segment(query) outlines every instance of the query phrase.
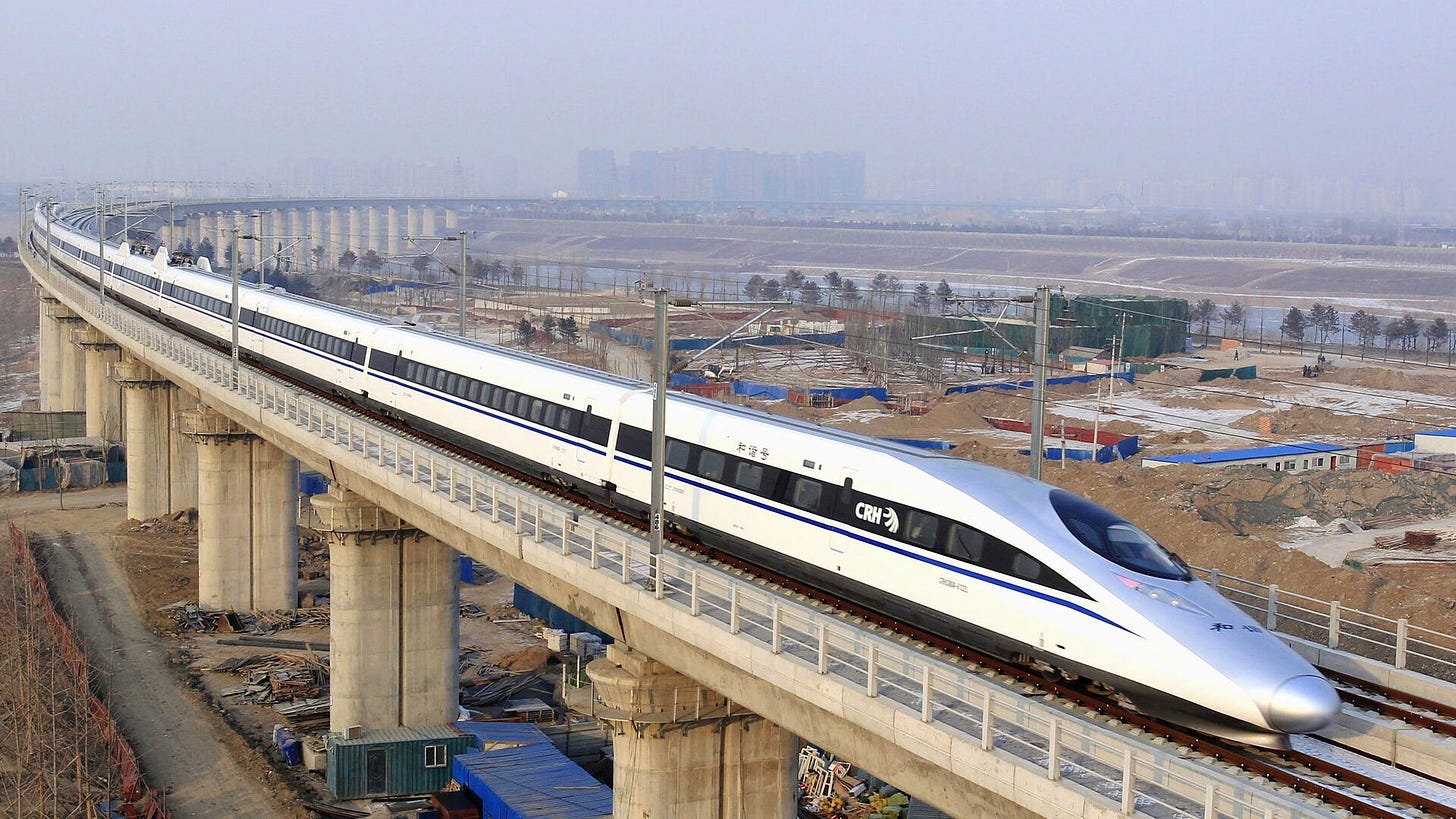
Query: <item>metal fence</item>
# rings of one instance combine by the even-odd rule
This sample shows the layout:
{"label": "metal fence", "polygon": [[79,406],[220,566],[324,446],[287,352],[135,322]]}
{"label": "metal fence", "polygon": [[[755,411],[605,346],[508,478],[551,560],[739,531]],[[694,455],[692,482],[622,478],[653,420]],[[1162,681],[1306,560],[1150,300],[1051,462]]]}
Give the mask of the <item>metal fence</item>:
{"label": "metal fence", "polygon": [[[945,747],[975,748],[1041,770],[1048,781],[1067,781],[1106,798],[1124,814],[1164,817],[1259,819],[1331,815],[1301,800],[1159,749],[1019,694],[960,666],[877,635],[835,613],[800,602],[769,587],[674,552],[653,556],[645,537],[582,514],[579,510],[272,378],[126,310],[61,274],[47,275],[43,263],[31,268],[69,307],[132,347],[170,360],[215,399],[284,420],[316,437],[316,452],[332,460],[354,456],[350,467],[382,484],[395,476],[429,490],[418,502],[423,510],[485,533],[486,521],[519,534],[523,559],[558,554],[566,559],[567,579],[580,586],[619,582],[625,603],[665,623],[674,618],[721,631],[866,697],[864,719],[883,719],[888,741],[902,719],[913,719],[946,737]],[[793,667],[755,669],[773,679],[792,680]]]}
{"label": "metal fence", "polygon": [[1276,631],[1393,666],[1449,681],[1456,681],[1456,636],[1412,625],[1406,618],[1394,619],[1342,605],[1339,601],[1328,601],[1283,590],[1276,584],[1264,584],[1223,574],[1217,569],[1196,569],[1226,597],[1271,631]]}

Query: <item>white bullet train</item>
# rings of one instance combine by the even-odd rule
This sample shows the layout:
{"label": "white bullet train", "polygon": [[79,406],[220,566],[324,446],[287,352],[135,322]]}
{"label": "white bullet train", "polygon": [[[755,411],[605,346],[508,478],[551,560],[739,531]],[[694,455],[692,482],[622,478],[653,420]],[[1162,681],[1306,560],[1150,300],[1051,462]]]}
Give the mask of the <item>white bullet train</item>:
{"label": "white bullet train", "polygon": [[[711,545],[945,638],[1110,685],[1145,711],[1197,729],[1259,744],[1282,745],[1290,734],[1324,729],[1341,708],[1338,694],[1309,663],[1193,575],[1182,561],[1128,521],[1087,499],[1009,471],[676,392],[668,404],[666,509],[673,523]],[[650,495],[650,385],[516,351],[475,343],[285,293],[275,288],[248,286],[241,291],[240,355],[472,451],[556,479],[640,515]],[[95,288],[102,263],[110,296],[218,347],[230,344],[230,283],[200,259],[196,266],[169,266],[165,247],[152,258],[132,254],[127,243],[107,244],[101,261],[96,238],[78,229],[86,212],[62,219],[37,210],[30,246],[43,256],[47,229],[54,263]]]}

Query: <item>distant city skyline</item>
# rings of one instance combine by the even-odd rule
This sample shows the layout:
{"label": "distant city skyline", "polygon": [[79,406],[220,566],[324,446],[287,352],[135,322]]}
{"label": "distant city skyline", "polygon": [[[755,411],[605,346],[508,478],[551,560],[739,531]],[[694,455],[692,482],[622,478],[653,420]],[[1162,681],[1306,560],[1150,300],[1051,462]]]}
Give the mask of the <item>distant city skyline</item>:
{"label": "distant city skyline", "polygon": [[[652,196],[671,200],[724,201],[922,202],[972,206],[1186,209],[1239,213],[1274,212],[1448,220],[1456,204],[1456,192],[1426,183],[1319,176],[1218,176],[1155,178],[997,174],[994,168],[959,165],[941,168],[925,166],[893,174],[875,173],[875,167],[855,152],[809,151],[799,154],[777,154],[756,150],[700,149],[635,150],[585,149],[577,152],[575,172],[559,184],[533,188],[523,182],[519,159],[510,156],[441,158],[421,161],[384,156],[373,160],[315,157],[287,162],[241,179],[221,174],[182,180],[160,174],[152,178],[103,180],[107,182],[185,182],[200,190],[233,192],[228,195],[326,196],[331,195],[415,195],[548,197],[562,193],[577,197]],[[778,178],[778,188],[754,190],[728,186],[725,177],[714,183],[701,164],[713,155],[735,161],[742,172],[752,175],[751,161],[771,166],[759,176]],[[819,157],[838,172],[816,186],[800,184],[795,175],[803,157]],[[84,187],[100,180],[63,178],[22,178],[0,165],[0,184]],[[599,175],[616,176],[615,182],[583,182],[584,158],[595,155]],[[676,167],[693,155],[699,158],[699,175],[677,178]],[[863,164],[847,170],[838,160],[850,157]],[[638,179],[630,177],[634,157],[639,161]]]}
{"label": "distant city skyline", "polygon": [[[632,152],[712,145],[774,155],[863,152],[866,199],[1082,206],[1113,192],[1146,207],[1308,208],[1332,213],[1433,212],[1451,222],[1456,206],[1456,119],[1448,110],[1456,88],[1449,56],[1456,4],[1423,0],[1377,5],[1349,0],[1272,0],[1263,3],[1063,2],[888,4],[857,0],[712,4],[691,9],[658,0],[628,3],[487,4],[442,0],[424,13],[412,6],[261,1],[240,15],[172,0],[136,0],[123,14],[96,0],[22,4],[7,8],[5,54],[17,71],[0,124],[0,177],[25,184],[55,180],[213,180],[292,190],[426,187],[541,196],[575,188],[579,147],[612,147],[624,165]],[[118,59],[136,67],[120,80]]]}

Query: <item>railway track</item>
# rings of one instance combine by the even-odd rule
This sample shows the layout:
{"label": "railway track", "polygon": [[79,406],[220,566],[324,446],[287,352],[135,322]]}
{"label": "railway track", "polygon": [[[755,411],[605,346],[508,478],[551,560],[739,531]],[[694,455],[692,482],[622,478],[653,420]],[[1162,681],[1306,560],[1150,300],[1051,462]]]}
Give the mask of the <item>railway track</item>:
{"label": "railway track", "polygon": [[[1245,748],[1199,735],[1128,709],[1106,697],[1047,679],[1042,673],[1001,660],[919,630],[764,567],[721,552],[670,528],[663,536],[672,546],[860,622],[885,637],[911,641],[919,648],[982,675],[1023,686],[1027,697],[1055,697],[1078,708],[1086,717],[1126,726],[1185,749],[1189,754],[1316,798],[1333,809],[1344,809],[1357,816],[1409,819],[1413,816],[1456,817],[1456,807],[1310,754],[1295,751],[1275,752]],[[360,407],[281,374],[270,373],[342,408],[388,426],[408,438],[449,452],[589,513],[646,536],[648,522],[545,477],[531,474],[411,428],[400,421]]]}
{"label": "railway track", "polygon": [[1440,736],[1448,738],[1456,737],[1456,707],[1369,682],[1337,671],[1321,669],[1322,673],[1335,683],[1342,699],[1357,708],[1379,714],[1384,717],[1428,730]]}
{"label": "railway track", "polygon": [[[856,604],[835,597],[765,567],[736,558],[674,531],[667,531],[664,538],[676,548],[690,552],[863,623],[885,636],[910,641],[922,650],[979,673],[1024,686],[1028,696],[1052,696],[1081,710],[1084,716],[1129,727],[1165,743],[1174,743],[1190,757],[1207,760],[1316,798],[1333,809],[1342,809],[1359,816],[1390,817],[1432,816],[1456,817],[1451,801],[1428,797],[1319,757],[1296,751],[1274,752],[1244,748],[1206,737],[1137,713],[1106,697],[1047,678],[1040,672],[1006,662],[911,627]],[[409,438],[440,449],[504,475],[590,513],[636,531],[646,532],[645,520],[597,501],[584,493],[418,431],[400,421],[349,402],[299,380],[251,362],[253,366],[352,413],[384,425]],[[228,352],[221,345],[193,336],[195,342]]]}

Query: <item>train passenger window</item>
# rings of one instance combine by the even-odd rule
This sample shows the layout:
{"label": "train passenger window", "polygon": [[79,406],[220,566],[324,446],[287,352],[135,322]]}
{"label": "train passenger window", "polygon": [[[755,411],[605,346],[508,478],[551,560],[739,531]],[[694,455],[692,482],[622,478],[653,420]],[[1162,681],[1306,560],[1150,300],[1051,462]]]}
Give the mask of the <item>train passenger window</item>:
{"label": "train passenger window", "polygon": [[256,312],[250,309],[246,309],[241,312],[240,321],[243,323],[250,325],[256,325]]}
{"label": "train passenger window", "polygon": [[366,363],[368,352],[367,348],[363,343],[355,342],[349,345],[349,353],[348,357],[352,362],[362,365]]}
{"label": "train passenger window", "polygon": [[551,428],[555,428],[560,407],[553,403],[546,403],[544,410],[540,414],[540,421],[543,425]]}
{"label": "train passenger window", "polygon": [[516,415],[515,407],[516,408],[517,395],[514,391],[504,390],[500,408],[505,414]]}
{"label": "train passenger window", "polygon": [[532,399],[529,414],[529,420],[536,423],[542,423],[543,417],[543,413],[545,402],[540,399]]}
{"label": "train passenger window", "polygon": [[980,531],[953,521],[950,525],[945,550],[946,554],[955,559],[971,563],[979,563],[982,558],[985,535]]}
{"label": "train passenger window", "polygon": [[689,463],[692,452],[691,446],[685,442],[677,440],[669,440],[666,447],[665,460],[666,466],[683,471],[689,470]]}
{"label": "train passenger window", "polygon": [[759,464],[740,460],[736,465],[733,482],[738,488],[757,493],[761,492],[764,482],[764,467]]}
{"label": "train passenger window", "polygon": [[940,524],[940,519],[936,516],[917,510],[908,510],[903,531],[903,535],[906,541],[926,549],[934,549]]}
{"label": "train passenger window", "polygon": [[700,454],[696,472],[700,476],[713,481],[721,482],[726,464],[726,456],[720,452],[705,449]]}
{"label": "train passenger window", "polygon": [[643,459],[649,459],[651,455],[651,434],[647,430],[621,423],[617,435],[616,447],[618,451]]}
{"label": "train passenger window", "polygon": [[576,436],[580,434],[581,419],[582,413],[573,409],[562,407],[556,428],[570,435]]}
{"label": "train passenger window", "polygon": [[821,501],[823,497],[823,484],[816,480],[796,475],[793,479],[790,500],[792,505],[803,510],[815,512],[819,511]]}
{"label": "train passenger window", "polygon": [[592,414],[588,412],[585,416],[582,423],[582,437],[591,442],[603,446],[609,441],[611,423],[610,419]]}
{"label": "train passenger window", "polygon": [[492,385],[485,385],[489,392],[489,397],[486,403],[492,408],[498,410],[502,408],[504,399],[506,392],[503,388]]}
{"label": "train passenger window", "polygon": [[482,386],[481,382],[474,379],[468,379],[468,383],[464,397],[469,401],[473,403],[479,403]]}
{"label": "train passenger window", "polygon": [[376,349],[369,352],[369,368],[379,372],[389,374],[394,374],[396,365],[398,360],[398,356],[394,354],[388,353]]}
{"label": "train passenger window", "polygon": [[458,374],[445,372],[442,379],[442,385],[441,389],[445,392],[451,394],[455,394],[459,378]]}
{"label": "train passenger window", "polygon": [[1011,560],[1011,575],[1033,582],[1038,581],[1044,568],[1040,562],[1025,553],[1018,552]]}

